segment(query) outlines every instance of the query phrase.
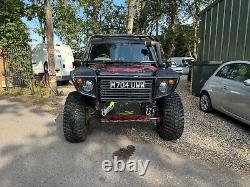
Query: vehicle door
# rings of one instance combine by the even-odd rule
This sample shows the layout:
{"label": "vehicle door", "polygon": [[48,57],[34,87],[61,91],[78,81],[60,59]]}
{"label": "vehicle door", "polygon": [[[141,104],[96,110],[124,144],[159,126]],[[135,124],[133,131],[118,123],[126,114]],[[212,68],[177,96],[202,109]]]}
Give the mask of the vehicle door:
{"label": "vehicle door", "polygon": [[222,66],[218,72],[210,78],[208,82],[210,91],[210,96],[212,101],[213,107],[221,111],[224,111],[225,109],[225,105],[224,101],[226,93],[225,94],[225,89],[226,85],[228,85],[230,81],[229,79],[231,71],[231,66],[230,64],[223,66]]}
{"label": "vehicle door", "polygon": [[61,63],[62,57],[61,52],[59,47],[57,46],[55,46],[54,53],[54,60],[55,64],[56,76],[62,76],[62,61]]}
{"label": "vehicle door", "polygon": [[226,110],[232,114],[237,116],[237,117],[245,119],[250,121],[250,86],[246,86],[243,82],[249,79],[250,79],[250,64],[242,63],[237,63],[232,65],[232,69],[230,77],[230,81],[226,84],[224,88],[226,93],[224,101],[225,110]]}
{"label": "vehicle door", "polygon": [[66,46],[62,46],[61,50],[59,51],[61,51],[61,55],[60,59],[61,65],[62,66],[61,69],[62,76],[69,76],[71,71],[73,70],[73,63],[74,59],[72,51],[70,47]]}

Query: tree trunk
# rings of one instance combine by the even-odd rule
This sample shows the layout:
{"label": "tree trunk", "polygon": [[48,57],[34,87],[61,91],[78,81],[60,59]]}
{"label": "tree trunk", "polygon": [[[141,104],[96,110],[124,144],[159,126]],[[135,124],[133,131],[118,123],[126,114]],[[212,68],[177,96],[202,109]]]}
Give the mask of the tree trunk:
{"label": "tree trunk", "polygon": [[136,0],[129,0],[127,1],[128,5],[128,12],[127,31],[128,34],[132,34],[133,32],[134,22],[136,7]]}
{"label": "tree trunk", "polygon": [[[135,13],[136,13],[137,20],[134,20],[133,29],[136,34],[146,34],[146,32],[148,25],[147,20],[147,16],[145,16],[145,7],[147,2],[144,0],[138,0],[137,2],[136,9]],[[136,21],[136,26],[135,24]]]}
{"label": "tree trunk", "polygon": [[178,13],[177,11],[178,7],[176,6],[178,6],[176,2],[173,2],[171,7],[170,18],[169,31],[170,29],[171,38],[168,44],[167,43],[168,49],[166,53],[166,57],[169,58],[171,57],[175,49],[176,30],[177,18],[177,13]]}
{"label": "tree trunk", "polygon": [[158,38],[159,34],[159,20],[157,20],[156,23],[156,35]]}
{"label": "tree trunk", "polygon": [[101,7],[103,3],[103,0],[93,0],[91,1],[91,5],[93,8],[93,13],[94,29],[93,27],[94,34],[96,34],[101,33],[100,28],[100,22],[99,15]]}
{"label": "tree trunk", "polygon": [[195,9],[193,21],[194,31],[194,48],[193,50],[194,54],[194,58],[197,59],[199,39],[198,32],[200,17],[199,15],[201,10],[201,1],[199,0],[195,0],[195,7],[194,7]]}
{"label": "tree trunk", "polygon": [[45,23],[47,43],[48,55],[48,60],[49,78],[49,82],[51,94],[56,95],[58,95],[56,77],[55,65],[54,60],[54,41],[53,22],[52,11],[51,7],[50,0],[44,0],[45,14]]}
{"label": "tree trunk", "polygon": [[195,25],[194,28],[194,45],[193,54],[195,59],[197,59],[198,53],[197,54],[198,48],[198,39],[199,41],[198,34],[198,25]]}

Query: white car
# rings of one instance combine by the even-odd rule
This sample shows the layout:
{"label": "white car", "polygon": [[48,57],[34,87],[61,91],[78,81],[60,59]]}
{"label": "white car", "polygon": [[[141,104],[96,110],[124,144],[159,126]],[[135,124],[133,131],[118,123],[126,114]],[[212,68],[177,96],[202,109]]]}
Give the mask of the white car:
{"label": "white car", "polygon": [[189,73],[189,63],[194,61],[196,60],[192,57],[172,57],[171,59],[170,57],[171,69],[172,69],[177,72],[183,75],[188,75]]}
{"label": "white car", "polygon": [[250,125],[250,61],[233,61],[224,64],[220,66],[217,70],[209,79],[205,84],[202,89],[200,95],[200,109],[205,112],[209,113],[214,109],[224,113],[245,123]]}
{"label": "white car", "polygon": [[172,62],[171,60],[171,69],[172,69],[177,72],[181,74],[183,74],[183,67],[176,63],[177,62]]}

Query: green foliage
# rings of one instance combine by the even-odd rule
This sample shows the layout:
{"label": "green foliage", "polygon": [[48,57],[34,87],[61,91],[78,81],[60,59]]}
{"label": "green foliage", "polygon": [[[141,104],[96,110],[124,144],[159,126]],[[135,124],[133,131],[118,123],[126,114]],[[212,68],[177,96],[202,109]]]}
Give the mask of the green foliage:
{"label": "green foliage", "polygon": [[194,56],[194,29],[192,26],[188,25],[178,25],[177,28],[177,34],[175,42],[175,48],[173,54],[173,56]]}
{"label": "green foliage", "polygon": [[[193,47],[194,43],[194,29],[192,26],[188,25],[182,25],[180,24],[176,26],[176,31],[174,34],[172,30],[168,28],[163,31],[162,35],[158,37],[159,41],[160,41],[165,52],[168,51],[170,41],[172,40],[173,35],[175,35],[174,46],[175,46],[173,52],[169,55],[172,56],[193,56],[194,51]],[[169,58],[169,56],[165,57],[168,58]]]}
{"label": "green foliage", "polygon": [[69,44],[74,51],[79,51],[81,47],[82,41],[83,43],[83,38],[82,34],[83,34],[84,25],[82,21],[78,15],[77,16],[78,10],[78,8],[77,3],[63,0],[57,0],[56,4],[54,4],[54,13],[55,11],[54,18],[54,22],[55,32],[61,39],[64,43]]}
{"label": "green foliage", "polygon": [[36,18],[39,22],[39,28],[36,28],[35,31],[37,33],[43,38],[43,42],[45,42],[45,21],[44,4],[44,0],[26,0],[24,4],[25,5],[25,9],[24,14],[25,16],[29,21]]}
{"label": "green foliage", "polygon": [[22,3],[18,0],[0,0],[0,5],[1,3],[0,10],[0,46],[7,48],[10,48],[14,46],[21,45],[26,45],[29,40],[29,36],[27,27],[21,20],[21,18],[24,14],[24,8],[23,3]]}
{"label": "green foliage", "polygon": [[86,41],[89,37],[95,33],[101,34],[105,34],[124,33],[126,30],[126,8],[122,6],[115,5],[112,1],[108,0],[86,1],[87,0],[77,1],[72,1],[58,0],[53,4],[54,8],[54,20],[55,32],[61,39],[65,43],[70,45],[74,52],[77,56],[81,56],[82,52],[81,48],[85,46]]}
{"label": "green foliage", "polygon": [[127,14],[126,9],[125,7],[121,5],[119,6],[114,4],[112,1],[107,0],[105,1],[104,1],[103,5],[100,11],[101,18],[100,21],[100,33],[107,34],[127,33],[126,32],[126,24],[127,20],[126,15]]}
{"label": "green foliage", "polygon": [[5,76],[8,83],[8,87],[11,87],[12,84],[15,87],[30,87],[30,89],[32,93],[32,87],[29,86],[32,81],[33,75],[32,67],[31,58],[30,48],[27,46],[26,47],[22,46],[13,46],[12,48],[8,48],[6,52],[5,65]]}
{"label": "green foliage", "polygon": [[134,32],[139,34],[144,33],[144,34],[149,33],[149,34],[154,33],[153,31],[164,29],[169,26],[170,23],[171,25],[171,19],[174,15],[178,20],[178,16],[183,8],[183,5],[182,0],[178,0],[172,1],[166,0],[146,1],[140,0],[139,6],[136,15],[135,23]]}
{"label": "green foliage", "polygon": [[[198,14],[202,8],[203,8],[214,0],[160,0],[152,1],[138,0],[136,6],[136,10],[134,28],[134,33],[139,34],[146,34],[155,35],[160,39],[163,44],[166,54],[171,55],[180,55],[195,54],[194,49],[191,48],[197,48],[198,40],[197,29],[198,31],[198,24],[197,20],[199,20]],[[103,34],[126,33],[127,15],[127,7],[121,5],[119,6],[115,4],[113,0],[58,0],[54,0],[52,1],[55,34],[65,43],[71,46],[75,54],[81,55],[87,39],[92,35],[96,33]],[[43,41],[45,41],[44,24],[44,0],[23,0],[26,5],[23,12],[25,16],[30,20],[36,17],[39,21],[41,27],[35,30],[43,37]],[[190,26],[178,26],[184,23],[191,21]]]}

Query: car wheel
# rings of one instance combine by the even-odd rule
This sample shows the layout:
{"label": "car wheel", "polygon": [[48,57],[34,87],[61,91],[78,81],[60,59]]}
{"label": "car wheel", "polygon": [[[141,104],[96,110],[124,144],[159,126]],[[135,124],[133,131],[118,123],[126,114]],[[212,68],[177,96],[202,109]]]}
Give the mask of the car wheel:
{"label": "car wheel", "polygon": [[209,94],[205,92],[203,92],[200,97],[200,108],[203,112],[210,113],[212,112],[213,108],[212,109],[212,104]]}
{"label": "car wheel", "polygon": [[158,102],[159,116],[160,119],[157,123],[157,131],[160,137],[165,140],[176,140],[180,138],[182,136],[184,128],[184,111],[181,99],[177,93],[174,93],[164,98]]}
{"label": "car wheel", "polygon": [[68,142],[75,143],[81,142],[85,140],[87,136],[88,133],[86,115],[86,102],[84,98],[80,93],[76,92],[70,92],[68,96],[65,103],[63,118],[63,129],[65,138]]}

